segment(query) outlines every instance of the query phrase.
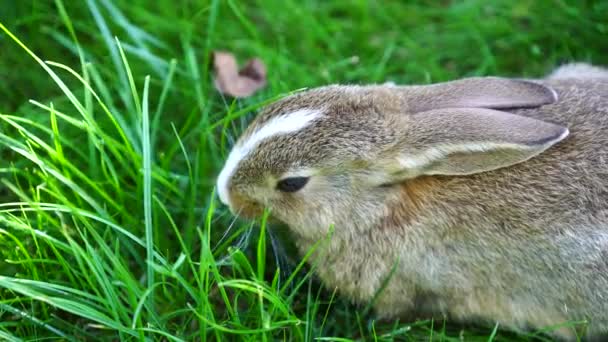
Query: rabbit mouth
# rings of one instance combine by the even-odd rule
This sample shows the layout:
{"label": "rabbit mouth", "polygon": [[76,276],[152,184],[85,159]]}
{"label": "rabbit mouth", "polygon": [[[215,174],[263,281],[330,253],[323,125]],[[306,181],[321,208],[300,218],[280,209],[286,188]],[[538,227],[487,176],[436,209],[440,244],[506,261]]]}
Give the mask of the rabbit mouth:
{"label": "rabbit mouth", "polygon": [[[256,220],[262,218],[266,209],[266,208],[262,206],[257,204],[253,204],[245,207],[241,207],[235,212],[237,212],[236,216],[244,219],[251,220]],[[288,224],[284,220],[274,215],[269,210],[269,214],[266,219],[267,223],[272,224]]]}
{"label": "rabbit mouth", "polygon": [[255,203],[244,203],[246,204],[238,205],[238,207],[235,203],[235,207],[234,212],[238,212],[238,216],[248,219],[252,220],[261,217],[264,213],[264,208],[261,206]]}
{"label": "rabbit mouth", "polygon": [[232,194],[231,199],[231,205],[232,203],[231,211],[236,215],[243,218],[250,219],[254,219],[258,218],[263,215],[264,211],[264,207],[259,203],[255,201],[236,195]]}

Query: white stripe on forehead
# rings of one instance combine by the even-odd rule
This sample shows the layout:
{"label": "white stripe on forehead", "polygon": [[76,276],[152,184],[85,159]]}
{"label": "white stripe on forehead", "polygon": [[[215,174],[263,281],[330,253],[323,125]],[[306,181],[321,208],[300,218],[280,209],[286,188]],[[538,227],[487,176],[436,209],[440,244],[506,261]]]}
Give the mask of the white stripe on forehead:
{"label": "white stripe on forehead", "polygon": [[319,117],[324,113],[320,110],[308,109],[306,108],[272,118],[260,127],[248,137],[238,142],[231,151],[225,164],[218,177],[217,186],[219,197],[222,203],[230,206],[228,190],[229,181],[236,170],[241,161],[245,159],[254,149],[259,144],[263,141],[271,137],[297,131],[307,127],[311,122]]}

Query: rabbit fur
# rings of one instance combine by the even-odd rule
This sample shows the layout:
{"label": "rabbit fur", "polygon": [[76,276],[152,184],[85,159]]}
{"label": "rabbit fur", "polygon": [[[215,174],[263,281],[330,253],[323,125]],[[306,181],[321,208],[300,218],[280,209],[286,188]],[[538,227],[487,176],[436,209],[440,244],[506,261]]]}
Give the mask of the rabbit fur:
{"label": "rabbit fur", "polygon": [[[373,305],[380,318],[439,316],[466,322],[484,321],[517,330],[539,329],[586,319],[585,327],[563,326],[550,332],[557,338],[573,341],[584,329],[588,339],[608,333],[608,69],[576,62],[559,68],[545,78],[527,81],[495,77],[477,77],[428,85],[399,86],[391,85],[348,86],[334,85],[298,92],[266,107],[241,135],[217,181],[220,198],[236,214],[253,218],[266,206],[275,218],[287,224],[301,253],[305,253],[318,241],[324,241],[309,260],[325,285],[358,303],[368,303],[382,287]],[[297,192],[281,192],[276,187],[281,178],[306,177],[307,183]]]}

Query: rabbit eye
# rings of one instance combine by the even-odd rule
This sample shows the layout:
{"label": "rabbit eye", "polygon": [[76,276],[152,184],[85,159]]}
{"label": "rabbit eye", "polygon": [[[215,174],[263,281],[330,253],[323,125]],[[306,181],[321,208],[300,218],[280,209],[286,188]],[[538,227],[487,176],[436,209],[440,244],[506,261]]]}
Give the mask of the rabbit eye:
{"label": "rabbit eye", "polygon": [[287,178],[280,180],[277,184],[277,189],[283,192],[295,192],[301,189],[308,183],[309,179],[309,177],[289,177],[291,178]]}

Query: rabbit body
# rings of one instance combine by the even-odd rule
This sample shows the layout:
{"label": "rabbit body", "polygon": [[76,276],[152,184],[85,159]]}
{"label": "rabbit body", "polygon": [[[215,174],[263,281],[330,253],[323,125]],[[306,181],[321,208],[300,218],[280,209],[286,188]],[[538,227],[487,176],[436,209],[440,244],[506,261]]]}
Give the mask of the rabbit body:
{"label": "rabbit body", "polygon": [[[515,115],[567,127],[569,132],[546,133],[551,146],[520,162],[479,172],[425,172],[374,187],[360,185],[360,180],[386,177],[373,168],[359,165],[364,171],[312,178],[302,201],[317,201],[304,212],[299,211],[297,201],[291,203],[288,211],[279,207],[277,217],[289,225],[299,249],[303,254],[333,229],[309,260],[326,286],[360,303],[373,302],[377,313],[383,317],[446,316],[455,320],[496,322],[512,329],[539,329],[575,321],[588,320],[587,336],[593,337],[608,333],[608,72],[597,67],[577,65],[564,67],[545,79],[533,81],[557,92],[557,101],[523,108],[495,105]],[[399,132],[401,117],[419,132],[426,128],[406,115],[389,120],[382,113],[406,111],[416,107],[418,112],[433,106],[420,94],[421,103],[402,96],[387,86],[350,87],[338,86],[297,94],[270,107],[252,125],[262,125],[277,113],[304,108],[325,107],[332,113],[342,113],[340,127],[349,127],[348,115],[358,116],[362,111],[369,118],[364,127],[355,126],[336,133],[319,122],[308,133],[284,135],[273,155],[277,161],[263,166],[271,169],[281,158],[280,151],[300,146],[300,164],[316,165],[314,158],[326,136],[331,135],[331,149],[319,156],[325,165],[351,167],[340,155],[371,156],[367,158],[348,158],[362,164],[376,157],[378,162],[396,146],[394,138]],[[252,166],[271,154],[262,144],[234,175],[235,183],[254,172]],[[565,325],[552,331],[557,338],[575,339],[577,330]],[[432,137],[412,139],[408,146],[427,143]],[[456,164],[468,154],[459,150],[453,156]],[[383,134],[376,134],[375,124],[383,126]],[[450,131],[442,128],[438,133],[449,135]],[[451,89],[444,97],[459,92]],[[492,160],[502,159],[501,151]],[[444,107],[452,108],[451,98]],[[421,159],[411,159],[414,166]]]}
{"label": "rabbit body", "polygon": [[[442,313],[458,319],[488,319],[515,328],[542,327],[564,323],[570,319],[581,320],[589,318],[602,331],[608,330],[608,78],[604,80],[559,79],[546,81],[560,96],[560,102],[539,109],[519,110],[515,113],[567,124],[572,133],[567,142],[523,163],[511,167],[463,177],[430,177],[412,180],[391,191],[385,189],[388,200],[366,199],[362,199],[364,217],[347,217],[344,222],[334,222],[335,227],[347,226],[357,222],[376,222],[374,229],[330,240],[317,262],[319,276],[329,288],[336,288],[363,303],[371,300],[393,268],[392,277],[374,305],[378,313],[389,317],[409,312]],[[387,204],[374,210],[376,217],[369,217],[368,200]],[[310,249],[312,241],[297,239],[302,253]],[[561,333],[571,336],[569,329],[563,328]]]}

